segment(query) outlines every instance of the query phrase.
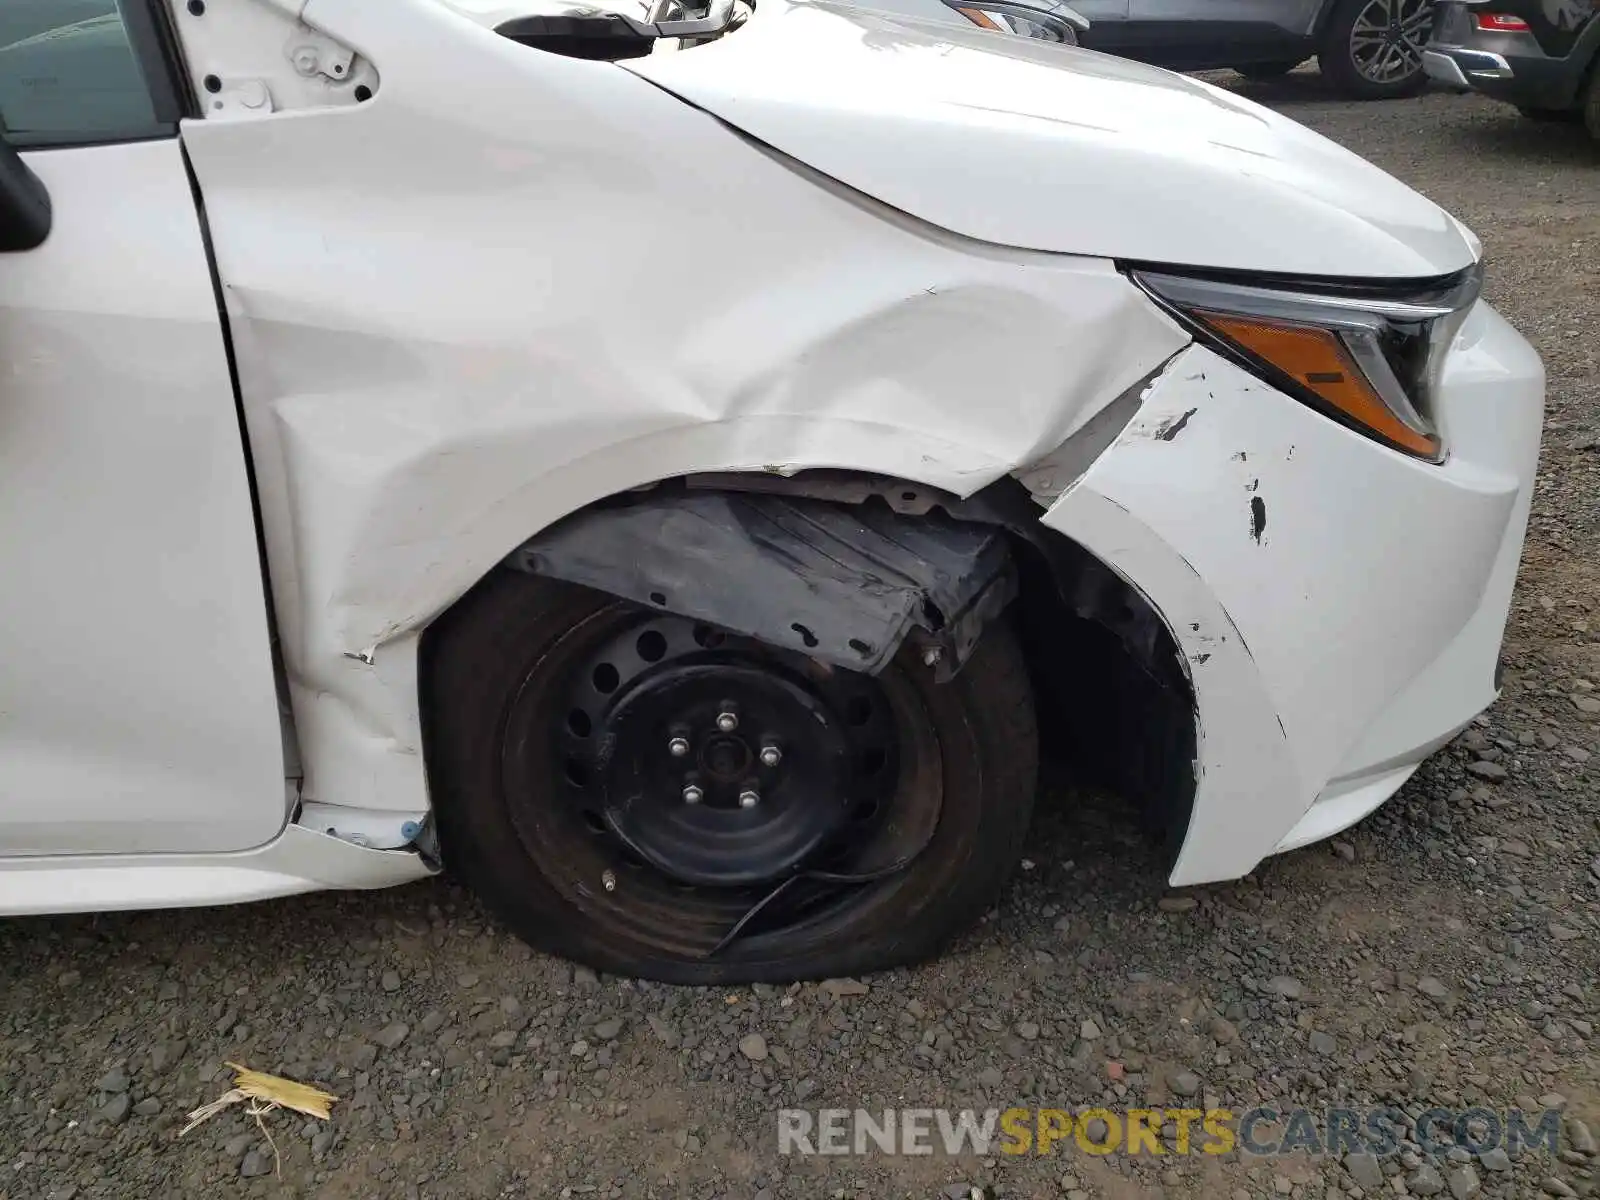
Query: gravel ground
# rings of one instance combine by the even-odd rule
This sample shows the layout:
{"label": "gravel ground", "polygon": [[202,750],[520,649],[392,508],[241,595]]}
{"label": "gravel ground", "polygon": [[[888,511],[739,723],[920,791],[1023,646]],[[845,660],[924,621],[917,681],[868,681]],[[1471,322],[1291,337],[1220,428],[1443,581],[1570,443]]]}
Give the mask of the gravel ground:
{"label": "gravel ground", "polygon": [[[1575,128],[1522,123],[1509,108],[1450,94],[1372,106],[1336,102],[1304,71],[1266,89],[1219,77],[1364,153],[1454,211],[1483,236],[1492,263],[1489,295],[1542,352],[1551,379],[1546,452],[1508,644],[1505,698],[1379,813],[1335,842],[1270,861],[1246,881],[1164,898],[1156,859],[1115,804],[1053,787],[1027,865],[987,923],[936,964],[847,985],[693,991],[605,978],[535,954],[494,927],[467,893],[442,880],[386,894],[313,897],[227,910],[6,922],[0,934],[0,1197],[260,1196],[373,1197],[938,1197],[975,1182],[1014,1197],[1360,1197],[1363,1163],[1293,1158],[779,1158],[774,1135],[778,1107],[1165,1103],[1177,1093],[1223,1105],[1565,1106],[1573,1146],[1600,1127],[1600,1066],[1591,1047],[1600,1009],[1600,816],[1595,770],[1600,694],[1600,159]],[[1592,1139],[1583,1152],[1463,1165],[1394,1156],[1364,1195],[1600,1195]],[[182,1113],[226,1090],[225,1059],[324,1083],[342,1098],[330,1125],[272,1117],[283,1172],[248,1118],[234,1110],[178,1142]]]}

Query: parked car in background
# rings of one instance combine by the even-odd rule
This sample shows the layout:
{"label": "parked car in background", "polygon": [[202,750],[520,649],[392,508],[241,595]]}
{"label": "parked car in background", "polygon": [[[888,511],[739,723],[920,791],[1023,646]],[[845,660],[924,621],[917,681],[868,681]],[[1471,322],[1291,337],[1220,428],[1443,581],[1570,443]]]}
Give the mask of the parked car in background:
{"label": "parked car in background", "polygon": [[1074,0],[1075,6],[1092,24],[1079,41],[1087,47],[1178,70],[1232,68],[1253,79],[1283,75],[1314,55],[1323,73],[1343,94],[1362,99],[1386,99],[1414,94],[1426,84],[1421,55],[1432,21],[1433,0]]}
{"label": "parked car in background", "polygon": [[1527,117],[1542,120],[1584,120],[1592,137],[1600,141],[1600,4],[1593,0],[1447,0],[1439,4],[1431,39],[1424,53],[1424,67],[1431,77],[1447,85],[1477,91],[1515,106]]}
{"label": "parked car in background", "polygon": [[[520,43],[570,56],[616,61],[666,49],[687,48],[735,29],[754,11],[748,0],[720,0],[710,5],[689,0],[534,0],[514,5],[502,0],[444,0],[447,6],[476,22]],[[857,0],[858,6],[932,21],[965,24],[1055,44],[1075,45],[1090,22],[1062,0]]]}
{"label": "parked car in background", "polygon": [[[1089,28],[1091,22],[1071,6],[1058,0],[992,0],[977,4],[963,3],[957,0],[940,1],[972,23],[982,27],[1064,45],[1081,45],[1081,33]],[[868,6],[913,15],[928,0],[868,0]]]}

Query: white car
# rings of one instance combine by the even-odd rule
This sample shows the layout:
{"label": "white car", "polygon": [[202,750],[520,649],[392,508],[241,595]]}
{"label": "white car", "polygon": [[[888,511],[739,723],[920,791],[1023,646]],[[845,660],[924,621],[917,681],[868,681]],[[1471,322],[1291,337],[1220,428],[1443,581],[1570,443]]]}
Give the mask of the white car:
{"label": "white car", "polygon": [[[1032,39],[820,0],[723,1],[651,23],[600,12],[495,30],[438,0],[127,0],[58,34],[23,28],[0,54],[0,530],[0,913],[218,904],[317,889],[396,885],[449,867],[529,942],[609,970],[689,983],[852,974],[928,955],[990,905],[1026,844],[1041,747],[1114,786],[1166,836],[1172,886],[1224,880],[1360,820],[1490,701],[1538,455],[1544,377],[1536,354],[1480,297],[1480,243],[1451,216],[1367,163],[1290,121],[1193,79]],[[636,43],[626,55],[578,56],[612,35]]]}

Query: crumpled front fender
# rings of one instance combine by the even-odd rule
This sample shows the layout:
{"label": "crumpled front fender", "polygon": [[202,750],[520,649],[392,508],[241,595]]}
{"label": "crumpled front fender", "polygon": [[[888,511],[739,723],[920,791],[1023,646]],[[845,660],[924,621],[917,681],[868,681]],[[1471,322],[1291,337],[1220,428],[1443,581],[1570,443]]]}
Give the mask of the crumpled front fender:
{"label": "crumpled front fender", "polygon": [[1439,414],[1451,453],[1444,465],[1430,464],[1393,452],[1331,421],[1199,345],[1182,352],[1151,388],[1137,417],[1043,518],[1093,552],[1143,594],[1164,618],[1186,661],[1198,711],[1197,785],[1189,827],[1171,877],[1175,885],[1243,876],[1280,845],[1330,784],[1372,766],[1390,768],[1392,788],[1405,777],[1394,765],[1414,762],[1493,699],[1495,664],[1526,520],[1541,421],[1542,373],[1530,348],[1485,304],[1465,324],[1444,376]]}

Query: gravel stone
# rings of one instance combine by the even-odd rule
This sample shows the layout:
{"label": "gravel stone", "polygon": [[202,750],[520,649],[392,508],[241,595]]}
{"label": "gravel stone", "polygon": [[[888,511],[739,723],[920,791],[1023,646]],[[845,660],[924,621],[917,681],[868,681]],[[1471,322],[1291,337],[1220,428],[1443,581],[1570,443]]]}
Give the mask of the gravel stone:
{"label": "gravel stone", "polygon": [[96,1085],[99,1091],[106,1093],[121,1093],[127,1091],[129,1084],[129,1079],[127,1073],[122,1067],[118,1066],[105,1074],[98,1080]]}
{"label": "gravel stone", "polygon": [[670,1048],[674,1048],[681,1044],[681,1036],[673,1024],[656,1014],[652,1013],[647,1015],[646,1021],[652,1032],[661,1043]]}
{"label": "gravel stone", "polygon": [[1497,1146],[1484,1152],[1478,1159],[1479,1165],[1489,1172],[1504,1173],[1512,1171],[1513,1165],[1506,1150],[1501,1147]]}
{"label": "gravel stone", "polygon": [[855,979],[845,978],[824,980],[819,986],[821,990],[836,998],[848,996],[858,996],[868,994],[870,988],[867,984]]}
{"label": "gravel stone", "polygon": [[1470,1164],[1456,1164],[1445,1171],[1445,1180],[1452,1200],[1468,1200],[1480,1191],[1481,1185],[1478,1175]]}
{"label": "gravel stone", "polygon": [[1188,1071],[1178,1071],[1169,1076],[1168,1082],[1172,1091],[1176,1096],[1184,1098],[1192,1097],[1198,1094],[1201,1088],[1201,1081],[1197,1075]]}
{"label": "gravel stone", "polygon": [[1430,1163],[1424,1162],[1406,1180],[1406,1189],[1411,1194],[1421,1196],[1432,1196],[1444,1191],[1445,1184],[1437,1168]]}
{"label": "gravel stone", "polygon": [[388,1025],[375,1035],[374,1040],[377,1044],[385,1049],[394,1050],[403,1044],[409,1035],[409,1026],[403,1023],[397,1022]]}
{"label": "gravel stone", "polygon": [[1342,1163],[1356,1184],[1366,1191],[1374,1191],[1384,1186],[1385,1175],[1378,1159],[1372,1153],[1363,1152],[1346,1155]]}
{"label": "gravel stone", "polygon": [[1288,1000],[1299,1000],[1303,994],[1303,986],[1297,979],[1286,976],[1278,976],[1271,979],[1267,986],[1269,991]]}
{"label": "gravel stone", "polygon": [[158,1043],[151,1051],[150,1065],[153,1072],[162,1073],[181,1060],[187,1051],[188,1044],[185,1039],[180,1038]]}
{"label": "gravel stone", "polygon": [[769,1049],[766,1039],[759,1033],[751,1033],[741,1038],[738,1045],[739,1050],[744,1057],[754,1062],[761,1062],[767,1060],[769,1053]]}

